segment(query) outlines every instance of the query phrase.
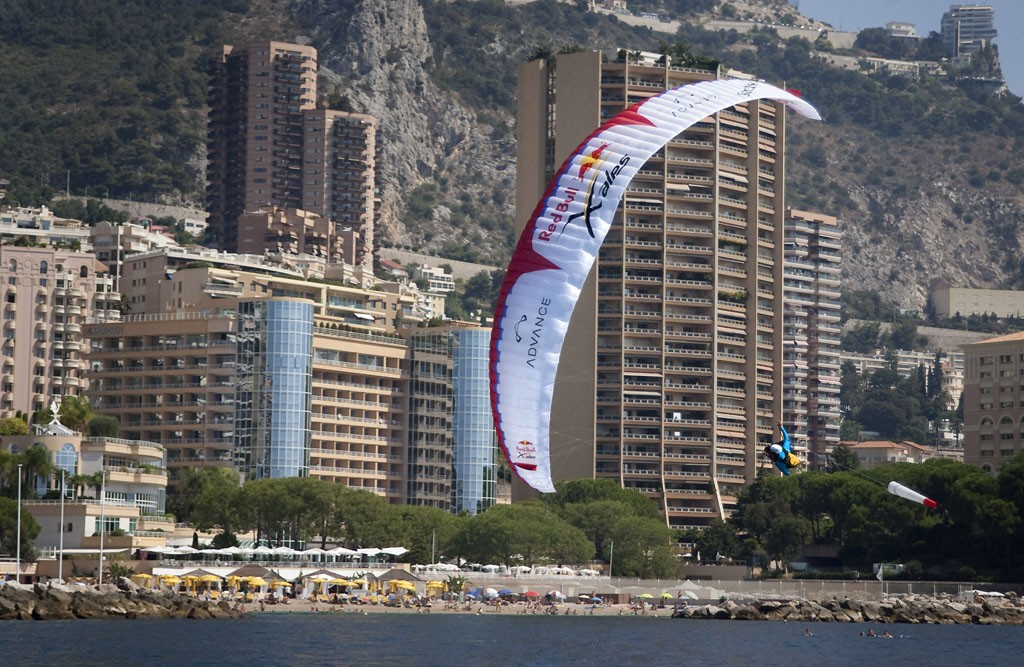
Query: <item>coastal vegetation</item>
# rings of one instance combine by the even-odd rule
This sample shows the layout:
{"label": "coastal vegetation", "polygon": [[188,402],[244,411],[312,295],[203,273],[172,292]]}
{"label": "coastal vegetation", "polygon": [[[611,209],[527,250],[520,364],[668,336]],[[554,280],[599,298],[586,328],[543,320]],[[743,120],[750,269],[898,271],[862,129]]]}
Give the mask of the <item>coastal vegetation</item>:
{"label": "coastal vegetation", "polygon": [[[462,561],[510,565],[610,563],[615,576],[666,578],[678,576],[682,543],[707,559],[740,561],[765,566],[769,576],[774,562],[782,575],[809,545],[833,547],[828,576],[855,578],[854,572],[870,572],[873,561],[904,562],[901,577],[919,579],[1020,580],[1024,574],[1014,558],[1024,551],[1024,455],[1018,456],[995,477],[978,468],[948,460],[932,460],[920,465],[892,464],[868,470],[859,469],[852,453],[840,447],[832,471],[807,473],[784,478],[765,473],[740,497],[738,514],[729,522],[715,522],[707,530],[673,533],[658,516],[656,503],[641,494],[618,487],[611,479],[559,482],[557,492],[533,501],[494,506],[476,515],[453,515],[435,508],[393,505],[376,495],[309,478],[255,480],[239,485],[235,476],[208,469],[190,476],[181,511],[200,528],[219,532],[214,546],[230,546],[238,533],[255,530],[257,539],[273,545],[300,542],[324,546],[329,542],[354,547],[404,546],[410,562]],[[886,493],[885,484],[895,479],[937,500],[940,509],[934,512]]]}
{"label": "coastal vegetation", "polygon": [[[933,459],[921,464],[890,464],[866,470],[857,468],[855,459],[840,451],[837,457],[849,464],[830,472],[809,472],[784,478],[764,474],[742,495],[738,512],[730,523],[718,525],[704,532],[687,536],[705,553],[713,553],[764,564],[775,562],[784,573],[787,563],[800,559],[807,545],[828,545],[834,547],[827,577],[858,577],[853,572],[868,573],[873,562],[901,562],[906,568],[896,578],[992,581],[1020,581],[1024,576],[1018,556],[1024,552],[1024,453],[1003,466],[996,477],[976,467],[948,460]],[[938,510],[929,510],[887,493],[885,487],[892,479],[920,491],[938,502]]]}

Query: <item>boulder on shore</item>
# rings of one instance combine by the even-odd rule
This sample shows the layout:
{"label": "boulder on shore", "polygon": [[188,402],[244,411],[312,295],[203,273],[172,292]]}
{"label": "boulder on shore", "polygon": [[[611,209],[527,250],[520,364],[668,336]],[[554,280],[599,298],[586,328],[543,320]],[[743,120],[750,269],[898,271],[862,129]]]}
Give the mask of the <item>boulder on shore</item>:
{"label": "boulder on shore", "polygon": [[953,624],[1024,625],[1024,603],[1016,597],[980,602],[963,603],[948,597],[935,598],[923,595],[892,596],[881,602],[844,599],[841,603],[837,600],[823,604],[801,598],[789,600],[764,600],[744,601],[743,605],[727,599],[713,605],[689,606],[678,609],[672,614],[673,618],[696,619],[753,620],[850,623],[855,622],[919,624]]}
{"label": "boulder on shore", "polygon": [[0,620],[48,620],[82,618],[232,618],[241,617],[242,613],[225,602],[205,601],[174,593],[141,589],[137,587],[112,585],[96,586],[66,585],[53,583],[28,585],[6,582],[0,585]]}

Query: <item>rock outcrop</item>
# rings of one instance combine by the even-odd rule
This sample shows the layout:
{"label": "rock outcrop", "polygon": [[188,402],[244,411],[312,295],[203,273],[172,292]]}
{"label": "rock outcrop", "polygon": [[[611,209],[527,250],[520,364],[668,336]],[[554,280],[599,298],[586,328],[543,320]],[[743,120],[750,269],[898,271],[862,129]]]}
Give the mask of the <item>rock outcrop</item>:
{"label": "rock outcrop", "polygon": [[243,614],[225,602],[205,601],[166,591],[153,591],[129,585],[84,586],[37,584],[31,586],[8,583],[0,587],[0,620],[52,620],[82,618],[237,618]]}
{"label": "rock outcrop", "polygon": [[909,595],[887,598],[881,601],[865,601],[846,598],[842,600],[836,599],[820,603],[802,598],[783,600],[740,600],[726,599],[716,604],[684,607],[675,611],[672,617],[688,619],[753,620],[805,622],[936,624],[1024,625],[1024,604],[1019,598],[1013,597],[987,599],[979,597],[970,602],[963,602],[947,597],[936,598],[922,595]]}

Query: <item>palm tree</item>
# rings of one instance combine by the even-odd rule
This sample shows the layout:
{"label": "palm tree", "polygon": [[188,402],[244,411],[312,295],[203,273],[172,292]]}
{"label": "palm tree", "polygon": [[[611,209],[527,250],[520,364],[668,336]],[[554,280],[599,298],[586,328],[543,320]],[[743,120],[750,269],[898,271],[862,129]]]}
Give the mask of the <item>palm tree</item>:
{"label": "palm tree", "polygon": [[467,583],[469,583],[467,577],[453,575],[449,575],[446,579],[446,590],[453,595],[456,596],[460,595],[464,590]]}
{"label": "palm tree", "polygon": [[[51,460],[49,451],[44,447],[40,445],[34,445],[28,449],[25,453],[17,456],[18,462],[22,464],[24,469],[24,480],[31,482],[38,476],[48,479],[54,466]],[[29,483],[28,485],[30,494],[35,494],[35,484]]]}
{"label": "palm tree", "polygon": [[16,456],[4,450],[0,450],[0,496],[14,497],[15,493],[16,481],[15,477],[17,468]]}
{"label": "palm tree", "polygon": [[105,478],[104,472],[100,471],[91,475],[83,475],[82,481],[85,486],[94,488],[96,491],[96,498],[101,499],[102,488],[104,484]]}

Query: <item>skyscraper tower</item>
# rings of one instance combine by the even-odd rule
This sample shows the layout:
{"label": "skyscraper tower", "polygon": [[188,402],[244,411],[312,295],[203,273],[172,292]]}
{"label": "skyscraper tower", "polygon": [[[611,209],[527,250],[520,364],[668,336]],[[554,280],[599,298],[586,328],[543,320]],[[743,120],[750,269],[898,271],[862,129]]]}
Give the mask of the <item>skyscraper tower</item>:
{"label": "skyscraper tower", "polygon": [[[244,214],[292,209],[318,214],[334,227],[329,237],[337,237],[349,229],[358,246],[345,248],[345,263],[371,266],[374,248],[376,133],[376,118],[366,114],[317,108],[317,51],[311,47],[275,42],[258,42],[224,47],[212,65],[209,93],[208,154],[208,230],[219,249],[231,252],[246,251],[239,244],[237,219]],[[341,260],[330,252],[329,261]]]}
{"label": "skyscraper tower", "polygon": [[253,42],[237,46],[226,45],[212,64],[209,94],[207,192],[208,226],[218,248],[231,252],[237,252],[236,219],[242,214],[270,205],[286,208],[301,208],[303,161],[303,111],[316,109],[317,51],[312,47],[276,42]]}
{"label": "skyscraper tower", "polygon": [[837,219],[833,216],[788,209],[785,222],[785,300],[783,329],[784,359],[783,416],[797,450],[806,448],[813,456],[808,458],[808,465],[814,469],[826,461],[824,455],[839,443],[840,337],[840,259],[841,237]]}
{"label": "skyscraper tower", "polygon": [[[671,528],[700,527],[732,513],[738,492],[767,464],[759,450],[775,436],[774,422],[781,416],[783,191],[785,116],[781,107],[769,101],[752,101],[711,116],[675,138],[645,164],[627,188],[615,220],[575,309],[561,357],[552,411],[551,456],[554,479],[611,478],[656,500]],[[669,88],[716,77],[715,72],[677,67],[660,55],[624,50],[559,55],[553,62],[536,60],[521,67],[518,94],[517,219],[526,221],[553,173],[574,147],[602,123],[629,106]]]}

